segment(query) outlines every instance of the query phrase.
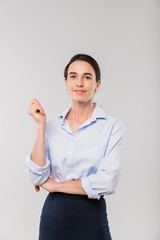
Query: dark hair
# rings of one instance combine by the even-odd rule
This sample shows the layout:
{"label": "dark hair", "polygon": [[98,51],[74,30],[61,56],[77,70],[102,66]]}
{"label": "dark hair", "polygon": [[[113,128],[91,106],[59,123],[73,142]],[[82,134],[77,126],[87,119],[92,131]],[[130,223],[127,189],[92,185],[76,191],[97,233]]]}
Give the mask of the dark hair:
{"label": "dark hair", "polygon": [[86,54],[77,54],[75,55],[71,58],[69,62],[66,66],[64,70],[64,75],[65,79],[67,79],[68,73],[68,69],[71,63],[73,63],[75,61],[84,61],[89,63],[93,68],[95,72],[96,78],[96,82],[98,82],[101,78],[101,74],[100,69],[98,64],[94,58]]}

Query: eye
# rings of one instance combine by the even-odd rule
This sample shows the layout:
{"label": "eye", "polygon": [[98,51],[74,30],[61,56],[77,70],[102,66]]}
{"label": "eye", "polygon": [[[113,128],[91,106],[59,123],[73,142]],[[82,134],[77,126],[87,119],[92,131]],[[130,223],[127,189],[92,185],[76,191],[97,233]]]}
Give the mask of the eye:
{"label": "eye", "polygon": [[75,75],[71,75],[70,78],[75,78]]}
{"label": "eye", "polygon": [[91,79],[91,77],[87,76],[86,75],[86,79]]}

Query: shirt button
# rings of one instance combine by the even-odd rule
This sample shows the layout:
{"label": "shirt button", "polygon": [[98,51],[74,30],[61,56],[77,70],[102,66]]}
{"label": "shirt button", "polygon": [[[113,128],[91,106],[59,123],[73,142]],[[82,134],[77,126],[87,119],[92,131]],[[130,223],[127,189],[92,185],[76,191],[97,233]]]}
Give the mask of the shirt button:
{"label": "shirt button", "polygon": [[76,140],[77,139],[73,138],[72,141],[75,142]]}
{"label": "shirt button", "polygon": [[70,158],[72,158],[72,155],[70,154],[67,156]]}

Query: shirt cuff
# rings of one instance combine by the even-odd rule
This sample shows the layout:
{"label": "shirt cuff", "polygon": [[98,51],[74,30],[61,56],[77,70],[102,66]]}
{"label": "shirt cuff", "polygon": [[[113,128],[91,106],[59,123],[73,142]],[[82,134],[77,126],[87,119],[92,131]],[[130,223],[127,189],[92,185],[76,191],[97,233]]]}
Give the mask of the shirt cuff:
{"label": "shirt cuff", "polygon": [[48,169],[50,166],[50,162],[48,158],[46,156],[46,162],[45,166],[42,167],[38,165],[31,160],[30,154],[26,157],[25,162],[27,166],[30,170],[32,172],[38,175],[43,175],[41,174],[47,173]]}
{"label": "shirt cuff", "polygon": [[81,183],[84,190],[87,194],[88,196],[88,198],[98,199],[99,200],[101,196],[97,193],[95,193],[95,192],[92,188],[87,177],[83,177],[85,178],[81,178]]}

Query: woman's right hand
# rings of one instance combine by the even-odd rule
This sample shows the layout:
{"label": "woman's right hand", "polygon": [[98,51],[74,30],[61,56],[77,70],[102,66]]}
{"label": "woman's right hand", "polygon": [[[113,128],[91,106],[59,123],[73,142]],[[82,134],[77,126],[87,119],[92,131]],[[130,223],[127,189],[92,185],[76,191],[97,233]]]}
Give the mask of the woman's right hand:
{"label": "woman's right hand", "polygon": [[40,124],[45,125],[46,123],[46,115],[41,105],[37,99],[36,98],[32,100],[31,99],[30,104],[28,110],[28,114],[35,120],[38,125],[42,125]]}

